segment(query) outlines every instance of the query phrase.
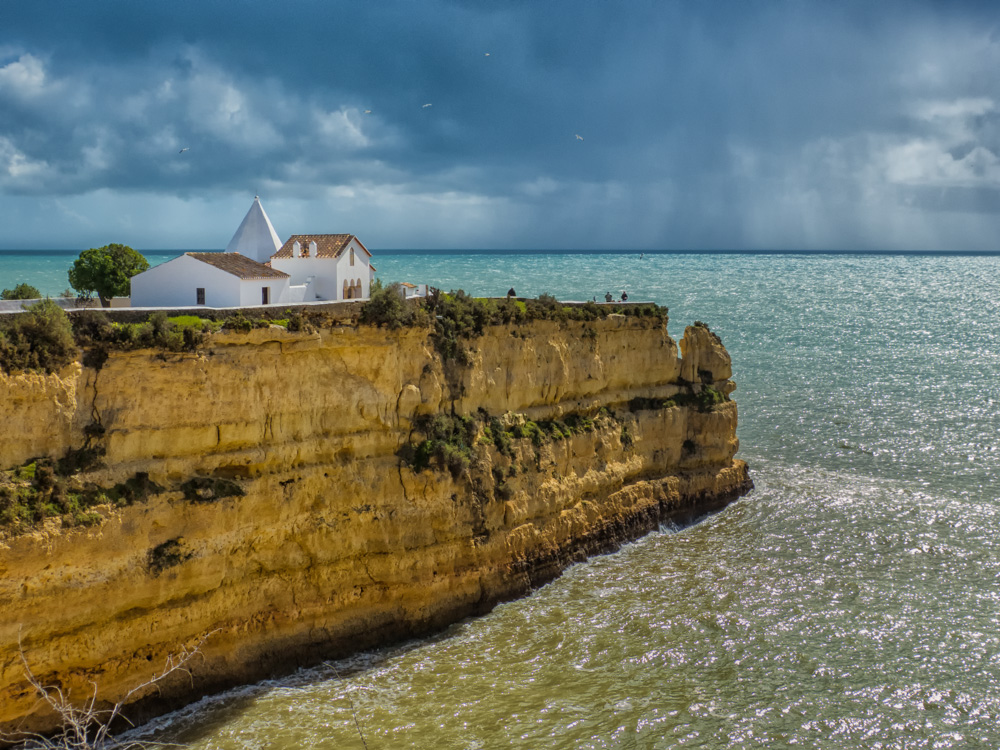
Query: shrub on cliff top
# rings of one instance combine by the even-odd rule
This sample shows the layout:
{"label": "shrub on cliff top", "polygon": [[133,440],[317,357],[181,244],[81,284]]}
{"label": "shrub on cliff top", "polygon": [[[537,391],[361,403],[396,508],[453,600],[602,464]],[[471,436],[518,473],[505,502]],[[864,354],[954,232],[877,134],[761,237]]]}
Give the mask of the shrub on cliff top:
{"label": "shrub on cliff top", "polygon": [[223,328],[227,330],[246,333],[254,329],[254,322],[243,315],[241,311],[237,312],[226,317],[223,323]]}
{"label": "shrub on cliff top", "polygon": [[414,311],[404,303],[400,283],[392,283],[386,286],[382,285],[381,280],[376,280],[370,291],[370,299],[363,305],[359,318],[361,323],[371,325],[384,326],[394,330],[412,324],[414,319]]}
{"label": "shrub on cliff top", "polygon": [[20,283],[13,287],[13,289],[3,289],[0,293],[0,299],[5,300],[23,300],[40,299],[42,296],[41,292],[35,287],[26,283]]}
{"label": "shrub on cliff top", "polygon": [[[602,318],[613,312],[623,312],[628,316],[657,318],[662,321],[666,320],[667,309],[653,304],[630,306],[624,309],[598,305],[591,301],[581,305],[563,305],[551,294],[542,294],[537,299],[517,300],[509,298],[501,300],[473,297],[460,290],[445,293],[434,289],[425,302],[426,314],[421,307],[415,310],[404,303],[395,283],[384,288],[377,282],[372,288],[371,299],[363,308],[360,318],[362,323],[397,328],[403,326],[424,324],[429,313],[434,322],[432,340],[442,359],[464,365],[469,363],[469,352],[464,342],[482,335],[487,326],[519,324],[534,320],[575,321],[591,321]],[[582,335],[592,339],[597,337],[592,329],[585,329]]]}
{"label": "shrub on cliff top", "polygon": [[428,300],[429,309],[435,320],[435,328],[432,338],[434,345],[444,360],[454,360],[463,365],[469,362],[468,351],[460,341],[482,335],[485,326],[493,321],[493,308],[486,301],[473,298],[460,289],[446,294],[441,292],[431,295]]}
{"label": "shrub on cliff top", "polygon": [[83,359],[84,365],[100,370],[112,349],[125,351],[143,348],[161,348],[171,352],[194,351],[204,342],[204,333],[216,330],[223,324],[215,321],[194,316],[182,316],[168,317],[164,311],[153,312],[146,321],[129,323],[112,323],[104,311],[86,310],[74,315],[72,321],[73,332],[77,342],[85,351]]}
{"label": "shrub on cliff top", "polygon": [[75,359],[77,351],[70,321],[65,312],[52,300],[44,299],[28,307],[26,312],[18,315],[6,316],[0,329],[0,365],[7,373],[23,370],[38,370],[50,373],[66,365]]}

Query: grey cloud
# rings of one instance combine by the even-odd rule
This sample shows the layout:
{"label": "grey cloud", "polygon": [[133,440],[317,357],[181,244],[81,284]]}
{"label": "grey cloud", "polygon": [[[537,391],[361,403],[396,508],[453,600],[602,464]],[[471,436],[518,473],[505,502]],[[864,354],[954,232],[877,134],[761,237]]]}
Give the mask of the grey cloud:
{"label": "grey cloud", "polygon": [[1000,117],[997,107],[931,116],[919,111],[927,103],[1000,102],[994,71],[1000,55],[990,6],[952,3],[946,15],[932,3],[758,4],[637,2],[624,7],[612,4],[452,2],[410,3],[303,2],[283,7],[208,1],[165,4],[112,2],[4,9],[0,30],[0,193],[43,201],[57,195],[73,211],[100,191],[111,215],[116,202],[141,212],[146,196],[162,195],[205,204],[262,190],[289,202],[288,217],[349,217],[369,224],[375,243],[502,246],[506,242],[547,246],[744,247],[861,247],[920,241],[916,234],[899,235],[895,211],[997,213],[990,196]]}

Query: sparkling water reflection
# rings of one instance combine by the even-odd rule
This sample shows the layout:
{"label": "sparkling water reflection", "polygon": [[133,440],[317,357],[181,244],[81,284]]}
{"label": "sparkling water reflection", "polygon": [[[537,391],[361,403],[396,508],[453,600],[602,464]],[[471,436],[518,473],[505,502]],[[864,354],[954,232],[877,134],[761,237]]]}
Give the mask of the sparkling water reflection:
{"label": "sparkling water reflection", "polygon": [[355,712],[370,748],[666,748],[681,747],[968,748],[1000,746],[1000,553],[997,541],[1000,415],[1000,257],[674,256],[647,254],[642,261],[614,256],[381,256],[378,265],[382,278],[436,282],[478,294],[551,292],[564,299],[585,299],[611,291],[668,304],[675,338],[695,318],[711,323],[733,354],[741,415],[740,437],[757,485],[752,495],[692,527],[655,533],[613,554],[577,566],[529,598],[500,606],[486,617],[457,624],[440,636],[216,697],[155,724],[158,737],[202,748],[360,748]]}

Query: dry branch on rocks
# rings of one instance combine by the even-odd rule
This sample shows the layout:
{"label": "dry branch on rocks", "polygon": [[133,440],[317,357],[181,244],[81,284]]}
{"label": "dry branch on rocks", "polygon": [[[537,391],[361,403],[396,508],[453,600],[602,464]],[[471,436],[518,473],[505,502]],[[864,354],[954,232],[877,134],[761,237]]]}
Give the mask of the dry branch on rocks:
{"label": "dry branch on rocks", "polygon": [[138,750],[143,748],[173,746],[157,742],[123,741],[113,735],[112,730],[122,725],[133,726],[121,710],[130,703],[159,688],[160,683],[175,673],[184,674],[191,678],[188,663],[201,653],[202,646],[213,633],[203,635],[193,646],[184,646],[178,653],[167,656],[164,668],[154,676],[133,688],[110,708],[100,708],[98,702],[98,685],[93,682],[91,695],[83,703],[76,703],[57,685],[45,685],[34,673],[29,664],[19,637],[19,657],[28,681],[39,697],[59,718],[59,729],[45,735],[33,732],[0,733],[0,744],[19,743],[24,750]]}

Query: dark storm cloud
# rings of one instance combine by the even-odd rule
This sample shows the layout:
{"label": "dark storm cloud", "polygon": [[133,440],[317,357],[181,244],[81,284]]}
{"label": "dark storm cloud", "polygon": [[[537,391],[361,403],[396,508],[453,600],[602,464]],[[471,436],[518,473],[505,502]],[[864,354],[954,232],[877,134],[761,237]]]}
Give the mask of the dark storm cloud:
{"label": "dark storm cloud", "polygon": [[[996,236],[1000,95],[993,73],[999,61],[995,11],[985,5],[740,3],[662,3],[341,2],[237,3],[209,0],[166,4],[111,2],[4,5],[0,15],[0,191],[28,237],[43,223],[69,240],[89,221],[135,231],[144,245],[201,244],[219,204],[240,206],[259,190],[282,234],[281,218],[322,232],[325,223],[347,220],[375,246],[702,247],[980,247]],[[0,245],[23,243],[15,223]],[[212,241],[233,231],[227,224],[211,230]]]}

